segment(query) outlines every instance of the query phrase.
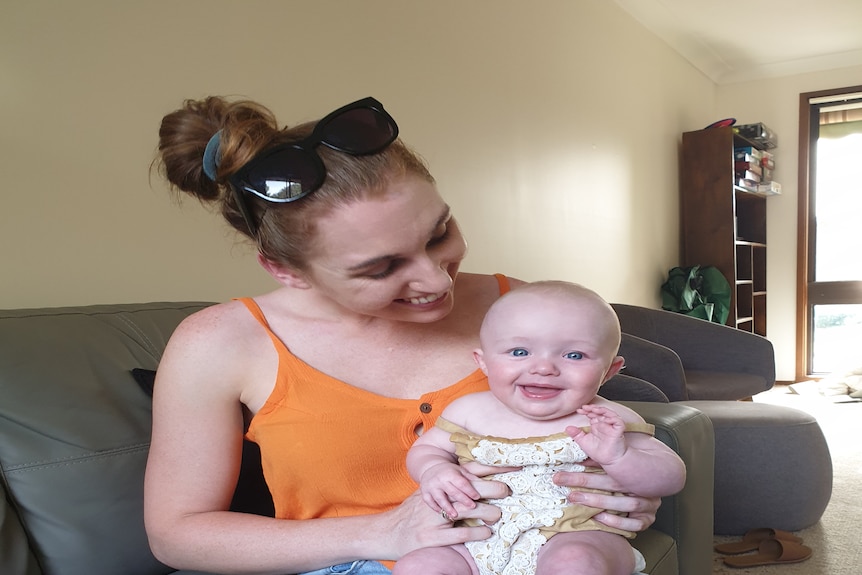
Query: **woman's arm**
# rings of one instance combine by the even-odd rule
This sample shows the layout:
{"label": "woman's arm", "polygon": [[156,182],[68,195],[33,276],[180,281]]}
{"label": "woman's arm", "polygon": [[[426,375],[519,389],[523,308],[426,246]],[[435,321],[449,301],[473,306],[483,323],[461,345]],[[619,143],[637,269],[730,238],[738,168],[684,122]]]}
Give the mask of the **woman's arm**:
{"label": "woman's arm", "polygon": [[635,492],[643,496],[665,496],[679,492],[685,484],[685,465],[674,451],[650,435],[636,432],[625,432],[625,421],[643,423],[643,419],[635,413],[609,402],[602,402],[606,405],[587,404],[577,411],[587,417],[590,423],[590,430],[586,431],[578,426],[565,429],[590,457],[594,461],[600,465],[603,471],[615,479],[623,488],[623,492]]}
{"label": "woman's arm", "polygon": [[[596,520],[609,526],[629,531],[638,532],[646,529],[655,522],[657,510],[661,504],[660,496],[649,492],[655,488],[648,483],[641,485],[637,480],[621,482],[618,478],[606,473],[558,472],[554,478],[555,484],[572,488],[568,498],[572,502],[604,510],[593,517]],[[685,474],[684,464],[672,450],[665,448],[673,456],[662,469],[662,473],[667,472],[674,478],[666,484],[667,491],[675,489],[672,483],[680,481],[679,490],[684,482]],[[642,418],[635,412],[623,406],[597,398],[596,404],[610,406],[626,421],[643,422]],[[664,444],[647,436],[634,440],[638,443],[643,439],[650,439],[662,446],[657,449],[664,452]],[[643,434],[627,433],[626,438],[638,436]],[[661,464],[663,453],[653,463]],[[600,492],[581,491],[580,488]]]}

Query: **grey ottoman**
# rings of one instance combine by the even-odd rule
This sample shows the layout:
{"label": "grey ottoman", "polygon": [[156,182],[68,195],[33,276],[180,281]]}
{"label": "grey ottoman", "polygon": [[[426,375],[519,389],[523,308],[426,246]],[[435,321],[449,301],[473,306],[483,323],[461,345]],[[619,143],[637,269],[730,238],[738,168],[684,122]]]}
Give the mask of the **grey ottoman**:
{"label": "grey ottoman", "polygon": [[714,532],[720,535],[740,535],[753,528],[770,527],[795,532],[816,523],[822,515],[831,496],[832,484],[832,462],[825,438],[815,418],[808,413],[788,407],[750,402],[722,401],[684,401],[678,402],[695,408],[707,415],[713,424],[715,435]]}

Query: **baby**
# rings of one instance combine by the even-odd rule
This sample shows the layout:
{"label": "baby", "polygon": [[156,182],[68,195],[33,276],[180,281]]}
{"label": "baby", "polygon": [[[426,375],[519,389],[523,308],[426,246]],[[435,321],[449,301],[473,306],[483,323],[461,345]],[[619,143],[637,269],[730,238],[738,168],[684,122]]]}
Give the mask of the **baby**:
{"label": "baby", "polygon": [[424,501],[446,519],[457,520],[455,502],[471,507],[479,495],[469,482],[478,476],[507,483],[512,495],[492,502],[502,509],[502,517],[491,527],[491,538],[452,547],[429,547],[406,554],[395,566],[394,575],[491,575],[550,574],[629,575],[646,567],[642,557],[626,540],[635,534],[617,530],[591,518],[602,510],[568,502],[569,490],[552,482],[557,471],[602,472],[614,479],[623,493],[635,489],[642,496],[668,496],[681,490],[685,481],[685,465],[673,451],[652,436],[654,429],[632,410],[596,395],[600,386],[622,368],[625,360],[617,354],[620,342],[620,326],[612,307],[595,293],[574,283],[548,281],[526,284],[504,295],[489,309],[480,332],[480,348],[474,351],[475,360],[488,378],[490,391],[467,395],[449,404],[434,426],[415,442],[406,459],[410,475],[419,483]]}

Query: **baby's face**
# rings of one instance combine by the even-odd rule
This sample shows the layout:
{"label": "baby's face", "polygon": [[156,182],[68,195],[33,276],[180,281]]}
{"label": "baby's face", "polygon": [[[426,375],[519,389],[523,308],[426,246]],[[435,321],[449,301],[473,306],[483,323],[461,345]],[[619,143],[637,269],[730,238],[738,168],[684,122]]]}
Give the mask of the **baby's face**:
{"label": "baby's face", "polygon": [[513,411],[531,419],[548,420],[570,415],[583,405],[592,401],[606,377],[616,355],[618,344],[618,333],[614,317],[602,303],[589,297],[574,297],[570,294],[525,293],[511,294],[494,309],[482,331],[482,352],[477,354],[477,361],[488,376],[490,389],[496,397]]}

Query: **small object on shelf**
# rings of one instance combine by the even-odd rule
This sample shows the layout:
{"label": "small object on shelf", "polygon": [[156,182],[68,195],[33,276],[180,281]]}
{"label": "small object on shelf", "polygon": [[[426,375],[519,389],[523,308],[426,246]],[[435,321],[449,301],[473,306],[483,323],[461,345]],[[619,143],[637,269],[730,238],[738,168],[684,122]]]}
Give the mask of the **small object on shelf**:
{"label": "small object on shelf", "polygon": [[753,146],[738,146],[734,148],[735,161],[754,161],[758,162],[762,161],[764,152],[761,150]]}
{"label": "small object on shelf", "polygon": [[749,171],[761,177],[763,173],[763,169],[761,165],[757,160],[749,161],[743,161],[737,160],[734,165],[736,173],[739,174],[744,172]]}
{"label": "small object on shelf", "polygon": [[712,123],[704,128],[705,129],[733,126],[736,122],[736,118],[726,118]]}
{"label": "small object on shelf", "polygon": [[757,194],[768,195],[777,195],[781,194],[781,184],[777,182],[773,181],[769,181],[757,185],[756,190]]}
{"label": "small object on shelf", "polygon": [[751,179],[739,178],[737,182],[737,186],[744,189],[748,191],[752,191],[752,192],[756,191],[759,184],[759,182]]}
{"label": "small object on shelf", "polygon": [[735,171],[736,175],[738,179],[754,182],[756,185],[762,181],[761,175],[759,173],[747,170],[741,171]]}
{"label": "small object on shelf", "polygon": [[735,128],[739,135],[751,141],[756,146],[763,150],[774,149],[777,145],[777,138],[774,132],[762,123],[741,125]]}

